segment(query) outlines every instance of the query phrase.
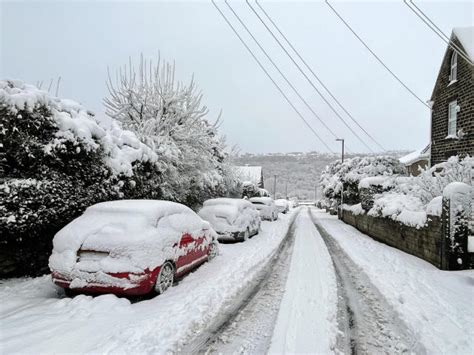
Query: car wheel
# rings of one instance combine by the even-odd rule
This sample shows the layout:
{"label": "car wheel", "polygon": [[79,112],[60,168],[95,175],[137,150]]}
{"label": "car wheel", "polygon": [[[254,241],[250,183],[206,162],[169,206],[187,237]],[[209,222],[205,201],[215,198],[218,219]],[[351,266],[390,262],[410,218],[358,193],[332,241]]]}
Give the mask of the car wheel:
{"label": "car wheel", "polygon": [[208,261],[209,261],[215,258],[218,254],[218,244],[216,242],[212,242],[209,248],[208,257]]}
{"label": "car wheel", "polygon": [[165,262],[161,267],[160,271],[157,277],[157,280],[155,285],[155,289],[158,294],[162,294],[163,293],[170,287],[171,287],[174,281],[174,270],[175,272],[173,265],[169,262]]}

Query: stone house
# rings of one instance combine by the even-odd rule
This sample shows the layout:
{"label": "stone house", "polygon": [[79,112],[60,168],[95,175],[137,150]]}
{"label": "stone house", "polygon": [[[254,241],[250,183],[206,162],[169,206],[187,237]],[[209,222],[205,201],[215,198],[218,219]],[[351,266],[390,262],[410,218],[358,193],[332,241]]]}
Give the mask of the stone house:
{"label": "stone house", "polygon": [[451,46],[447,47],[431,97],[431,149],[430,160],[431,166],[447,160],[451,156],[458,155],[462,157],[467,155],[474,156],[474,69],[473,65],[474,59],[474,27],[453,28],[451,42],[466,54],[466,58],[456,52]]}
{"label": "stone house", "polygon": [[430,157],[431,145],[429,144],[422,149],[415,151],[404,156],[398,160],[404,165],[407,170],[407,173],[412,176],[416,176],[420,174],[420,169],[425,169],[429,167],[430,161]]}

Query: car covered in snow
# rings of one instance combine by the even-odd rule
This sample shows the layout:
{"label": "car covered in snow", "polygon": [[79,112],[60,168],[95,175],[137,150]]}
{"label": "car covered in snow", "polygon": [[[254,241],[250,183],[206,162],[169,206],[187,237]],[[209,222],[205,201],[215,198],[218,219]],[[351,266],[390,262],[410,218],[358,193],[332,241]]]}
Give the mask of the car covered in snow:
{"label": "car covered in snow", "polygon": [[248,200],[256,207],[256,209],[259,211],[261,220],[268,220],[273,221],[278,219],[278,212],[277,208],[273,199],[269,197],[253,197]]}
{"label": "car covered in snow", "polygon": [[174,202],[153,200],[121,200],[99,203],[88,208],[85,212],[58,232],[53,239],[53,251],[49,261],[53,282],[69,291],[89,293],[112,293],[122,295],[142,295],[154,291],[162,293],[173,284],[175,278],[182,276],[204,262],[216,256],[218,252],[217,235],[208,222],[204,221],[188,207]]}
{"label": "car covered in snow", "polygon": [[217,198],[205,201],[202,208],[198,213],[201,218],[209,222],[218,235],[219,240],[243,241],[248,239],[252,236],[258,234],[261,221],[259,213],[253,204],[248,201],[243,199],[223,198]]}
{"label": "car covered in snow", "polygon": [[290,206],[290,202],[288,200],[284,199],[278,199],[274,201],[276,205],[279,212],[285,214],[289,211]]}

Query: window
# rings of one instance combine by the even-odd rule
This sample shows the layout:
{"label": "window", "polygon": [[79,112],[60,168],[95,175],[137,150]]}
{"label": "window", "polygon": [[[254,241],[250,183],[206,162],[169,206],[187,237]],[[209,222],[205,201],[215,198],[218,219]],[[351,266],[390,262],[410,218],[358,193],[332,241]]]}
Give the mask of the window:
{"label": "window", "polygon": [[450,74],[449,78],[450,82],[450,83],[456,81],[457,79],[457,52],[454,51],[451,57]]}
{"label": "window", "polygon": [[449,103],[448,114],[448,136],[456,136],[456,130],[457,110],[458,106],[457,105],[457,101],[453,101]]}

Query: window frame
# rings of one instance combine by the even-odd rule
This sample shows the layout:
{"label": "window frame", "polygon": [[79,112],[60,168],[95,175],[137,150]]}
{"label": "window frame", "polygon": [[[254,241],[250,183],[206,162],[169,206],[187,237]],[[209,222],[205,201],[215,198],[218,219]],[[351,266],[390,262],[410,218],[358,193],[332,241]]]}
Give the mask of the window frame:
{"label": "window frame", "polygon": [[[457,136],[457,106],[458,108],[457,100],[454,100],[449,102],[448,107],[448,136]],[[453,124],[454,128],[451,128]]]}
{"label": "window frame", "polygon": [[449,79],[450,83],[452,83],[457,81],[457,69],[458,65],[457,56],[457,52],[455,51],[453,51],[450,62],[450,72]]}

